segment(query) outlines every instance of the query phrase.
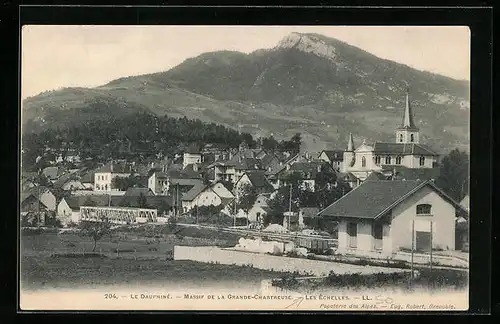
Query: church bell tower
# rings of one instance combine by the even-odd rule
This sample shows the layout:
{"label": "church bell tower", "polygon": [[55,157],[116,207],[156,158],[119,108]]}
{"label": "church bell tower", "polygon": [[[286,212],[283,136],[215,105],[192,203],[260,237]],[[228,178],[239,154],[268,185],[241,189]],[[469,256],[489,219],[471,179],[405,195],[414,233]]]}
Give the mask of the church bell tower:
{"label": "church bell tower", "polygon": [[396,143],[419,143],[419,129],[415,126],[413,118],[413,114],[412,109],[409,98],[409,91],[407,88],[405,104],[405,108],[401,125],[396,129]]}

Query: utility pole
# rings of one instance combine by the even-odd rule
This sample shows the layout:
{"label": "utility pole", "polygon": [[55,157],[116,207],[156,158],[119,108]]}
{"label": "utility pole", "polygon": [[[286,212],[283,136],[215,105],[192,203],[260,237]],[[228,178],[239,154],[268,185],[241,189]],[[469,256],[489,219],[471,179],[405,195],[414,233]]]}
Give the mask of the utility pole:
{"label": "utility pole", "polygon": [[290,184],[289,202],[289,206],[288,223],[288,229],[291,230],[291,218],[292,202],[292,184]]}
{"label": "utility pole", "polygon": [[430,270],[432,273],[432,269],[433,265],[432,266],[433,260],[433,253],[432,249],[433,245],[433,223],[434,222],[430,221]]}
{"label": "utility pole", "polygon": [[413,218],[412,223],[412,239],[411,256],[411,283],[413,282],[414,272],[414,248],[415,230],[415,222]]}
{"label": "utility pole", "polygon": [[236,223],[237,209],[236,202],[237,204],[236,197],[234,200],[234,212],[233,223],[233,227],[236,227]]}

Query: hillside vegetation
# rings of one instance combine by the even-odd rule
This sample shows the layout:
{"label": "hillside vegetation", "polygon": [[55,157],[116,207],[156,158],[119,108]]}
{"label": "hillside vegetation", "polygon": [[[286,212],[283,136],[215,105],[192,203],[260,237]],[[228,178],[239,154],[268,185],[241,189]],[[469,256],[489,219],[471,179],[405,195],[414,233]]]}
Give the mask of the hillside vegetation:
{"label": "hillside vegetation", "polygon": [[400,123],[404,106],[405,92],[408,84],[416,122],[421,130],[423,142],[444,153],[456,147],[468,150],[469,134],[468,82],[455,80],[443,76],[416,70],[404,65],[379,58],[362,50],[334,39],[315,34],[298,34],[294,33],[281,41],[275,48],[257,51],[249,54],[230,51],[205,53],[187,60],[168,71],[139,76],[121,78],[96,88],[69,88],[45,93],[26,99],[23,104],[23,127],[33,130],[89,120],[103,116],[120,116],[139,111],[149,111],[159,116],[184,117],[223,125],[259,136],[267,136],[272,133],[278,138],[288,138],[298,132],[302,133],[307,149],[314,150],[329,148],[344,148],[349,132],[353,133],[357,142],[363,140],[393,140],[393,131]]}

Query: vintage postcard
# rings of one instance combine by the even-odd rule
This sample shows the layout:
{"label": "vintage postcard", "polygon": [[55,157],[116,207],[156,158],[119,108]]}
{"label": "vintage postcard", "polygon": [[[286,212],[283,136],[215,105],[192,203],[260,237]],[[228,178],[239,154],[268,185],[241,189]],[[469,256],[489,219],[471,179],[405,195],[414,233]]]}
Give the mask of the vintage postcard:
{"label": "vintage postcard", "polygon": [[469,206],[470,32],[466,26],[169,26],[25,25],[22,29],[21,77],[22,117],[19,274],[21,310],[142,310],[405,311],[453,311],[469,309]]}

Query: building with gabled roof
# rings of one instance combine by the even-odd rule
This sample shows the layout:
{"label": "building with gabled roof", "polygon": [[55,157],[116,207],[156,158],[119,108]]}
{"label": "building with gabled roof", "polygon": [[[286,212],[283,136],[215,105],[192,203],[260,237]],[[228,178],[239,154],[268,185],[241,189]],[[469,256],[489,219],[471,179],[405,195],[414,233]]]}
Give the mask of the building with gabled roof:
{"label": "building with gabled roof", "polygon": [[439,154],[426,145],[420,143],[420,132],[413,120],[413,111],[407,90],[403,116],[401,124],[395,129],[396,141],[391,143],[383,142],[368,143],[364,141],[360,146],[355,147],[353,135],[349,135],[348,145],[343,154],[342,172],[351,172],[362,181],[367,178],[372,171],[381,171],[384,167],[401,166],[412,169],[435,168],[437,165]]}
{"label": "building with gabled roof", "polygon": [[221,183],[220,182],[216,183],[207,185],[201,184],[196,185],[182,196],[182,209],[184,213],[188,212],[196,207],[207,206],[224,206],[234,200],[234,195]]}
{"label": "building with gabled roof", "polygon": [[421,252],[429,251],[432,243],[432,249],[455,250],[455,226],[457,217],[467,217],[467,211],[435,185],[433,181],[407,180],[367,180],[332,204],[318,213],[318,216],[328,220],[338,221],[338,248],[340,253],[346,253],[376,255],[386,257],[403,250],[415,250]]}
{"label": "building with gabled roof", "polygon": [[252,170],[246,171],[243,174],[234,185],[235,190],[234,191],[237,195],[242,189],[243,191],[244,186],[248,185],[252,186],[255,190],[257,194],[270,193],[274,191],[275,189],[267,179],[266,175],[264,170]]}
{"label": "building with gabled roof", "polygon": [[154,192],[149,188],[143,188],[135,187],[131,187],[126,190],[124,196],[128,196],[137,197],[141,195],[141,194],[145,196],[154,196]]}
{"label": "building with gabled roof", "polygon": [[323,150],[318,156],[318,158],[329,163],[335,170],[339,171],[341,168],[343,160],[343,150]]}

